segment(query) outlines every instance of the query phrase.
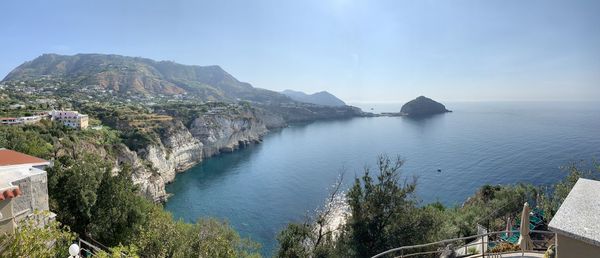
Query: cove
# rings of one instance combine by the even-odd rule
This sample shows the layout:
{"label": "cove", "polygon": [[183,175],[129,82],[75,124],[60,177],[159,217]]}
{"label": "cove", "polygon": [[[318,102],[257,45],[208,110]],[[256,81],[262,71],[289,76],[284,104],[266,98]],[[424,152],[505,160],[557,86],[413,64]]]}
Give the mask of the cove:
{"label": "cove", "polygon": [[234,152],[213,157],[177,176],[175,181],[166,188],[172,195],[164,207],[177,217],[192,222],[203,216],[209,216],[227,220],[243,236],[250,237],[263,245],[263,254],[269,257],[276,246],[276,235],[289,222],[300,222],[323,203],[330,187],[344,170],[345,187],[349,186],[356,176],[361,175],[364,166],[373,166],[376,156],[383,153],[393,156],[399,155],[406,160],[403,170],[405,176],[418,178],[417,195],[424,203],[438,201],[448,205],[460,204],[483,184],[533,183],[537,185],[554,183],[565,175],[558,167],[584,159],[589,161],[600,154],[600,104],[589,102],[501,102],[497,103],[447,103],[447,107],[455,112],[422,119],[412,119],[404,117],[371,117],[297,124],[269,133],[261,143]]}

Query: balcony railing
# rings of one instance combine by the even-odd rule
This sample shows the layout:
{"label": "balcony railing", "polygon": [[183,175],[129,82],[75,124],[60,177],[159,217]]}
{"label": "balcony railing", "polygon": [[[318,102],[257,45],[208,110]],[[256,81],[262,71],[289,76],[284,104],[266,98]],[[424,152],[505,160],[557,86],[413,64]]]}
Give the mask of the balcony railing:
{"label": "balcony railing", "polygon": [[[519,233],[518,229],[511,231],[497,231],[470,236],[439,241],[425,244],[399,247],[385,251],[374,256],[371,258],[386,257],[396,257],[400,258],[411,257],[433,257],[447,250],[446,247],[451,244],[458,247],[450,248],[455,251],[460,250],[464,250],[463,254],[458,255],[455,257],[502,257],[497,255],[512,253],[522,253],[522,251],[510,251],[501,253],[488,251],[489,244],[498,244],[505,241],[499,239],[501,234]],[[534,245],[533,250],[527,251],[525,253],[543,254],[552,242],[557,249],[557,242],[556,233],[548,231],[531,230],[530,235],[537,236],[537,239],[531,238]],[[475,247],[478,253],[468,254],[469,247]],[[489,240],[491,237],[499,240]],[[540,235],[543,239],[539,239]],[[464,244],[468,241],[472,242]]]}

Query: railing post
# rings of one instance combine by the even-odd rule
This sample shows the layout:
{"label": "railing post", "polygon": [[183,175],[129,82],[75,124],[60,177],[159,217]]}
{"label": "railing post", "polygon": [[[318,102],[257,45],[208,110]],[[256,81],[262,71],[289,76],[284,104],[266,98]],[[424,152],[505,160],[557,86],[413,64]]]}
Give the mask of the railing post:
{"label": "railing post", "polygon": [[558,255],[558,246],[557,237],[558,237],[557,233],[554,233],[555,243],[555,256],[556,258],[560,257]]}
{"label": "railing post", "polygon": [[480,256],[484,257],[485,255],[484,242],[485,236],[482,236],[481,239],[481,253],[482,255]]}

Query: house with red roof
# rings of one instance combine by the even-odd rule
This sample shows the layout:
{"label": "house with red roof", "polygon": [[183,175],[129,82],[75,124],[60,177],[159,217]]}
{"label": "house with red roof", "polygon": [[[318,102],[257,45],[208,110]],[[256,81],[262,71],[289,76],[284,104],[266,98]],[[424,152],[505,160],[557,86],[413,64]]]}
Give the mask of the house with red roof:
{"label": "house with red roof", "polygon": [[[35,211],[49,211],[48,198],[47,175],[44,168],[50,165],[50,162],[45,160],[22,153],[6,149],[0,149],[0,234],[14,231],[20,221],[34,216]],[[55,214],[48,213],[51,219]]]}

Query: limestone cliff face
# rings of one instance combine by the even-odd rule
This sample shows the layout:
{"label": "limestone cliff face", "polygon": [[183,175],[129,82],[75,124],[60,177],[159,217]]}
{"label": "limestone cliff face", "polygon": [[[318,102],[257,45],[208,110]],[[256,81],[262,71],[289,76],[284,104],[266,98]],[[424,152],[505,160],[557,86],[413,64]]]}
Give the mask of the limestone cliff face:
{"label": "limestone cliff face", "polygon": [[185,170],[202,161],[202,143],[193,137],[187,128],[181,122],[177,121],[165,125],[161,128],[160,141],[159,143],[147,146],[143,149],[137,151],[136,155],[138,160],[131,158],[133,164],[146,162],[146,166],[138,166],[134,174],[134,182],[139,184],[143,194],[150,199],[157,201],[162,201],[166,199],[167,195],[165,189],[165,184],[173,181],[176,173]]}
{"label": "limestone cliff face", "polygon": [[249,110],[245,110],[235,114],[226,113],[218,114],[204,114],[193,120],[190,128],[191,134],[203,144],[203,153],[204,157],[209,157],[224,152],[231,152],[248,144],[260,142],[263,135],[265,135],[268,131],[266,124],[255,115],[253,111]]}
{"label": "limestone cliff face", "polygon": [[117,157],[117,165],[121,166],[128,163],[132,168],[133,173],[132,176],[132,181],[140,188],[140,192],[147,198],[157,202],[165,200],[167,196],[165,188],[166,183],[163,177],[159,174],[151,167],[141,159],[139,158],[137,153],[128,149],[127,147],[123,146],[123,148],[118,148]]}
{"label": "limestone cliff face", "polygon": [[168,195],[165,190],[165,185],[173,181],[177,172],[183,171],[201,162],[204,157],[209,157],[224,152],[231,152],[252,143],[260,142],[262,137],[268,132],[267,125],[262,119],[269,118],[272,126],[284,126],[283,121],[272,118],[255,110],[249,109],[243,111],[202,114],[193,120],[188,130],[181,122],[176,121],[161,125],[160,132],[160,142],[149,145],[135,152],[125,147],[118,152],[117,165],[124,164],[131,164],[133,171],[132,180],[140,187],[141,193],[149,199],[159,202],[167,199]]}
{"label": "limestone cliff face", "polygon": [[142,158],[148,161],[167,182],[171,182],[175,178],[175,173],[185,170],[198,163],[202,160],[202,143],[193,137],[189,131],[182,123],[177,121],[170,124],[165,127],[161,128],[160,139],[160,143],[147,146],[144,150],[138,151]]}

